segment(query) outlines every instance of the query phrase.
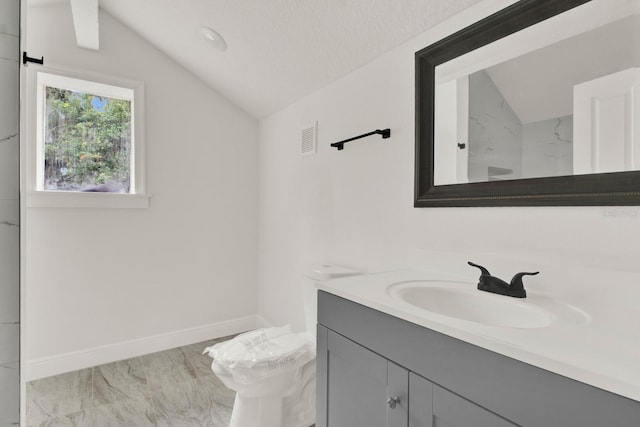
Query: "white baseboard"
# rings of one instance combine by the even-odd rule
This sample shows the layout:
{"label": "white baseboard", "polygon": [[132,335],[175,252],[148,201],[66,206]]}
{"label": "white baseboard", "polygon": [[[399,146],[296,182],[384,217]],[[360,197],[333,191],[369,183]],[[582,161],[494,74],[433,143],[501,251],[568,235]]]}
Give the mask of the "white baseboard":
{"label": "white baseboard", "polygon": [[262,327],[266,322],[259,316],[253,315],[230,320],[156,335],[62,354],[37,359],[27,360],[23,365],[24,369],[22,374],[25,381],[30,381],[55,375],[135,357],[155,352],[230,335]]}

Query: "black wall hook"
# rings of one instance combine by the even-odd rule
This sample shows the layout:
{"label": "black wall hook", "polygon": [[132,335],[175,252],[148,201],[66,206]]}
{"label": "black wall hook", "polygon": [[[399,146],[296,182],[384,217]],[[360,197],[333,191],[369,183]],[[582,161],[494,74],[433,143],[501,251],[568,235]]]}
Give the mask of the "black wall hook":
{"label": "black wall hook", "polygon": [[44,64],[44,57],[41,57],[41,59],[33,58],[28,56],[26,50],[24,53],[23,51],[22,61],[24,65],[25,65],[30,62],[30,63],[34,63],[42,65]]}
{"label": "black wall hook", "polygon": [[382,135],[382,139],[386,139],[390,137],[391,132],[390,128],[382,130],[378,129],[374,131],[367,133],[351,138],[330,144],[332,147],[336,147],[338,150],[342,150],[344,148],[344,144],[351,141],[366,137],[371,135],[378,134]]}

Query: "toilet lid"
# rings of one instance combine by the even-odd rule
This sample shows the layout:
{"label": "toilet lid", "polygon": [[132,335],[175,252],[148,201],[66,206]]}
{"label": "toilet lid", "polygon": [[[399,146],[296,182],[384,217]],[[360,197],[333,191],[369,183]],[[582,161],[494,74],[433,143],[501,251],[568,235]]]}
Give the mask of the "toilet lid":
{"label": "toilet lid", "polygon": [[306,362],[315,356],[312,342],[308,335],[291,333],[289,327],[283,328],[266,328],[240,335],[229,341],[217,344],[211,349],[210,354],[214,359],[214,363],[220,364],[229,369],[240,368],[247,368],[266,367],[272,370],[280,368],[294,367]]}

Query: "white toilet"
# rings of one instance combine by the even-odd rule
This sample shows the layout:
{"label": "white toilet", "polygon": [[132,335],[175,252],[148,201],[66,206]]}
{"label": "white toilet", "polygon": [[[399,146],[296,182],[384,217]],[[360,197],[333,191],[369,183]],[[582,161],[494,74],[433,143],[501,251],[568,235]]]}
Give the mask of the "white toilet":
{"label": "white toilet", "polygon": [[317,282],[359,274],[356,271],[338,266],[325,264],[312,269],[306,273],[303,287],[306,333],[292,333],[289,325],[278,328],[265,328],[239,335],[231,340],[211,346],[205,350],[213,358],[212,369],[225,385],[236,392],[236,396],[229,427],[309,427],[315,423],[315,347],[317,308]]}

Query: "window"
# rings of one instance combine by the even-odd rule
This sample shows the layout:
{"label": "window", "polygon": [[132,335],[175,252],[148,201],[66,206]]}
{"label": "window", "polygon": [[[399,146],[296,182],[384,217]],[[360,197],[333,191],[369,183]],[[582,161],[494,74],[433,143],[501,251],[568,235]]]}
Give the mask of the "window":
{"label": "window", "polygon": [[27,115],[34,117],[27,132],[33,136],[29,145],[28,178],[31,191],[27,199],[27,206],[96,207],[148,207],[148,197],[144,193],[144,150],[142,112],[142,85],[103,78],[84,79],[69,73],[43,71],[39,69],[28,76],[29,88],[35,96],[29,97],[35,105]]}

